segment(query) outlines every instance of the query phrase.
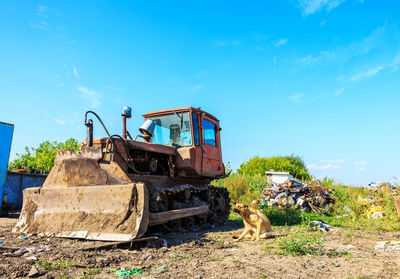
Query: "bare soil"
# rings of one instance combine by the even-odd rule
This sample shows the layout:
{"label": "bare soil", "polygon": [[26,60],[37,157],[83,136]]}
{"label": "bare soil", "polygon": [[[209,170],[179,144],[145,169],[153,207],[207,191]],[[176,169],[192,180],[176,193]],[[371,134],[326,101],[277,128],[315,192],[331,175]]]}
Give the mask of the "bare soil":
{"label": "bare soil", "polygon": [[[390,241],[399,239],[400,233],[371,233],[337,228],[325,234],[324,254],[320,256],[293,256],[272,254],[269,248],[274,245],[275,239],[234,242],[231,237],[241,231],[241,224],[230,222],[223,226],[208,230],[157,234],[163,241],[159,243],[147,243],[147,247],[143,246],[109,248],[100,250],[80,251],[79,249],[97,246],[100,242],[30,236],[25,240],[24,235],[11,233],[13,224],[1,221],[0,231],[0,278],[25,278],[34,266],[37,270],[36,278],[123,278],[116,276],[115,270],[134,267],[141,268],[140,275],[134,276],[126,276],[126,278],[400,278],[400,254],[376,251],[374,247],[377,241]],[[22,248],[40,248],[48,250],[31,255],[13,256],[3,254],[17,251]],[[278,228],[274,233],[276,238],[282,237],[283,232]],[[155,245],[159,248],[149,248]]]}

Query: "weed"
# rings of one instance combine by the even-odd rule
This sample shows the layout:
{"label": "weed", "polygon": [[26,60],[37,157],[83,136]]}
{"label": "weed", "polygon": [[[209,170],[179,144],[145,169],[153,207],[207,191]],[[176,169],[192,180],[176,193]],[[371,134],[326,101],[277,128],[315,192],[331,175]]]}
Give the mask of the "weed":
{"label": "weed", "polygon": [[96,275],[101,273],[102,271],[102,270],[98,268],[94,268],[92,269],[88,269],[86,270],[86,274],[91,275]]}
{"label": "weed", "polygon": [[224,260],[224,256],[220,255],[215,257],[211,260],[216,261],[220,261]]}
{"label": "weed", "polygon": [[178,256],[176,253],[172,253],[168,256],[170,256],[172,260],[177,261],[179,257]]}
{"label": "weed", "polygon": [[38,260],[35,263],[41,266],[46,270],[48,271],[53,270],[59,270],[72,268],[75,264],[75,261],[71,259],[61,258],[53,262],[50,261],[42,257]]}
{"label": "weed", "polygon": [[213,244],[219,246],[224,246],[225,242],[224,240],[218,237],[214,236],[212,237],[210,237],[210,239],[212,243]]}
{"label": "weed", "polygon": [[232,260],[233,263],[241,263],[241,261],[237,259]]}
{"label": "weed", "polygon": [[67,275],[64,275],[63,273],[58,275],[58,279],[71,279],[73,278]]}
{"label": "weed", "polygon": [[321,255],[323,244],[322,237],[322,233],[318,232],[314,233],[310,232],[304,226],[299,228],[295,228],[294,231],[288,231],[286,236],[276,239],[276,243],[278,247],[280,254],[287,255]]}
{"label": "weed", "polygon": [[84,276],[80,278],[83,279],[91,279],[95,277],[95,275],[101,274],[102,270],[98,268],[89,269],[91,268],[89,268],[84,271]]}
{"label": "weed", "polygon": [[334,251],[326,253],[327,256],[331,258],[343,256],[350,256],[351,254],[351,252],[345,251],[337,252],[339,251]]}

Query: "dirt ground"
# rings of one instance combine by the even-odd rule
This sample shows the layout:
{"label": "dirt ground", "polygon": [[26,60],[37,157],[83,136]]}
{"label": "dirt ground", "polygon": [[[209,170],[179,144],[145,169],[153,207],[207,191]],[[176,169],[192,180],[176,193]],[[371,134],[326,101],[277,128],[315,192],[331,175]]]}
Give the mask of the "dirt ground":
{"label": "dirt ground", "polygon": [[[100,242],[30,236],[25,239],[24,235],[10,233],[13,226],[9,221],[0,220],[0,278],[17,278],[26,277],[30,271],[37,278],[124,278],[115,274],[116,270],[129,267],[130,271],[133,267],[140,268],[139,275],[130,275],[125,278],[400,278],[400,253],[375,251],[376,241],[399,240],[400,233],[369,233],[340,229],[335,229],[325,234],[323,256],[295,256],[271,254],[268,248],[283,233],[280,228],[274,231],[276,238],[257,242],[249,241],[234,242],[231,237],[240,231],[241,224],[230,222],[223,226],[207,230],[189,232],[165,233],[156,235],[163,241],[156,243],[159,248],[148,248],[155,243],[148,243],[147,246],[122,247],[86,251],[81,249],[97,246]],[[17,254],[28,250],[33,252],[22,255]]]}

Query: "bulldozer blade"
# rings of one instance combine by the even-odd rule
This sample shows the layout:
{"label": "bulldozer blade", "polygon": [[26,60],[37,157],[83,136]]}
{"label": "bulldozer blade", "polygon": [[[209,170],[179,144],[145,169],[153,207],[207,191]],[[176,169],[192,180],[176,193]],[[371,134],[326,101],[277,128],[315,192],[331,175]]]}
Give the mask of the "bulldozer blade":
{"label": "bulldozer blade", "polygon": [[19,220],[13,231],[29,234],[39,234],[39,235],[107,241],[129,241],[142,236],[146,231],[149,223],[148,194],[146,186],[142,183],[131,183],[127,184],[79,186],[40,188],[29,188],[24,190],[22,212]]}

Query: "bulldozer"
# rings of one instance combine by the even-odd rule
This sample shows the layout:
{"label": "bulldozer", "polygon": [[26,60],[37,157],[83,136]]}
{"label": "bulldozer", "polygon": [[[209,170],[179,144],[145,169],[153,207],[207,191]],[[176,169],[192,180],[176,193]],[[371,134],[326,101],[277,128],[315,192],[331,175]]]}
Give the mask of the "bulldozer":
{"label": "bulldozer", "polygon": [[[148,231],[166,230],[173,231],[185,230],[205,226],[222,224],[226,221],[230,211],[230,198],[226,188],[209,185],[212,180],[226,176],[221,149],[221,129],[217,118],[199,108],[185,107],[151,112],[144,114],[144,123],[139,129],[140,133],[133,139],[127,129],[127,121],[132,115],[130,107],[124,107],[122,113],[122,135],[110,135],[101,118],[93,111],[86,112],[84,120],[87,132],[86,139],[82,141],[80,151],[66,149],[57,151],[54,166],[41,187],[24,189],[23,194],[23,205],[20,217],[13,231],[19,233],[103,241],[130,241],[141,237]],[[97,118],[107,135],[103,138],[93,138],[93,120],[89,116]]]}

